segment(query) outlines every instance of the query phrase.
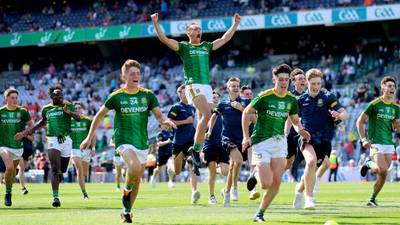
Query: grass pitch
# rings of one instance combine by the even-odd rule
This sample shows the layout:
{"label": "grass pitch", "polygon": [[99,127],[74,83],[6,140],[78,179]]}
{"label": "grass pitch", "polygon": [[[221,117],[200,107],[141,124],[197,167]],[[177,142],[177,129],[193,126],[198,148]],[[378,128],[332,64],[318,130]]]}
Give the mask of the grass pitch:
{"label": "grass pitch", "polygon": [[[294,184],[283,184],[279,194],[265,214],[265,218],[268,224],[285,225],[283,224],[310,225],[324,224],[328,220],[335,220],[338,224],[361,225],[371,224],[388,225],[400,225],[400,183],[387,183],[378,197],[379,208],[369,208],[365,206],[366,201],[371,192],[373,183],[321,183],[317,197],[317,209],[313,211],[298,210],[292,209],[292,205]],[[65,225],[69,224],[78,225],[101,225],[122,224],[119,215],[122,205],[120,199],[121,194],[115,191],[115,184],[87,184],[87,190],[90,198],[89,202],[84,200],[77,184],[61,184],[60,195],[62,207],[57,209],[51,207],[52,198],[50,184],[28,184],[29,194],[24,197],[20,192],[20,185],[16,183],[13,189],[13,206],[9,208],[5,207],[2,200],[0,207],[0,225]],[[239,202],[231,202],[231,208],[222,208],[222,198],[219,192],[223,186],[219,182],[216,186],[216,196],[219,204],[215,206],[208,205],[207,187],[205,183],[200,184],[201,197],[198,204],[194,206],[190,205],[190,197],[191,193],[189,184],[178,183],[175,188],[169,189],[166,183],[158,183],[154,190],[149,184],[142,184],[140,192],[133,209],[134,223],[147,225],[172,224],[252,224],[253,215],[258,208],[259,200],[254,201],[248,200],[248,193],[243,183],[239,185]],[[0,188],[1,197],[5,190],[4,184]]]}

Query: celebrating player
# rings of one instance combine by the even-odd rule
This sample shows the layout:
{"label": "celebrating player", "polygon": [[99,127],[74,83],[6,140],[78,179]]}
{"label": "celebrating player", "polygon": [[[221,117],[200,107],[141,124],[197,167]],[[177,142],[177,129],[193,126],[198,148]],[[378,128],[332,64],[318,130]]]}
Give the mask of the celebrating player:
{"label": "celebrating player", "polygon": [[[372,194],[371,195],[367,202],[367,206],[377,207],[378,205],[375,199],[385,184],[388,169],[391,165],[392,157],[395,151],[394,144],[392,140],[392,135],[393,131],[400,132],[400,107],[393,100],[397,88],[395,77],[386,76],[381,81],[381,90],[383,95],[370,102],[365,110],[359,117],[356,123],[359,135],[363,146],[370,149],[370,154],[373,160],[367,160],[361,168],[361,176],[366,176],[368,170],[370,169],[377,175],[377,179],[374,185]],[[365,135],[364,124],[368,120],[367,136]]]}
{"label": "celebrating player", "polygon": [[233,36],[239,24],[241,19],[240,15],[236,13],[234,16],[234,21],[232,25],[222,37],[212,42],[201,42],[202,31],[198,23],[191,23],[187,26],[186,33],[189,39],[189,42],[184,41],[180,42],[166,37],[161,28],[158,21],[158,13],[151,15],[151,16],[157,35],[161,42],[174,51],[181,57],[184,67],[184,73],[186,88],[186,95],[189,102],[194,104],[198,112],[198,121],[194,138],[194,143],[191,150],[193,163],[193,169],[196,174],[199,175],[198,169],[200,166],[200,159],[199,152],[204,141],[205,134],[207,130],[207,126],[211,116],[211,108],[209,104],[212,103],[213,94],[210,83],[209,66],[209,56],[211,52],[217,50],[229,41]]}
{"label": "celebrating player", "polygon": [[19,101],[19,94],[17,90],[12,88],[8,88],[4,93],[6,105],[0,108],[0,127],[1,131],[0,136],[0,155],[6,167],[5,176],[6,191],[4,204],[7,206],[12,206],[12,187],[16,169],[22,156],[23,152],[23,144],[20,137],[16,134],[22,131],[27,124],[29,130],[33,127],[33,123],[29,114],[27,110],[18,105]]}
{"label": "celebrating player", "polygon": [[86,149],[91,145],[93,138],[95,138],[95,132],[106,114],[111,110],[115,110],[114,129],[114,138],[116,149],[120,154],[127,166],[125,185],[122,200],[124,208],[121,217],[125,223],[132,223],[132,217],[131,208],[136,199],[139,190],[140,180],[144,172],[147,159],[148,149],[148,137],[147,124],[150,111],[152,112],[160,124],[170,125],[176,128],[174,124],[163,116],[157,99],[153,92],[140,86],[141,73],[140,72],[141,65],[137,61],[129,59],[125,61],[121,69],[121,77],[125,84],[122,88],[110,94],[104,104],[94,118],[88,135],[80,146],[81,150]]}

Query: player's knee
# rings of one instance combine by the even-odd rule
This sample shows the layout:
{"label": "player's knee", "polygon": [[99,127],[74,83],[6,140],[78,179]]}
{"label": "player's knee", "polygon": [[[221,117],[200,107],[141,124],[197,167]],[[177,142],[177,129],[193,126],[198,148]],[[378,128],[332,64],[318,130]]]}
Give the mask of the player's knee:
{"label": "player's knee", "polygon": [[207,121],[209,121],[211,117],[211,115],[212,115],[210,111],[208,111],[203,113],[202,114],[203,118]]}
{"label": "player's knee", "polygon": [[241,166],[243,162],[243,160],[239,158],[238,159],[234,159],[234,167],[237,167],[235,168],[240,167],[241,167]]}
{"label": "player's knee", "polygon": [[309,161],[308,159],[307,166],[311,169],[316,169],[317,165],[317,159],[313,157],[313,159],[312,157]]}
{"label": "player's knee", "polygon": [[223,176],[227,176],[229,172],[229,171],[228,167],[223,167],[225,168],[221,168],[221,173]]}
{"label": "player's knee", "polygon": [[387,168],[385,167],[378,167],[378,172],[381,176],[385,176],[386,178],[387,174]]}
{"label": "player's knee", "polygon": [[10,162],[4,162],[6,169],[6,170],[13,171],[17,168],[14,167],[14,165],[12,161]]}
{"label": "player's knee", "polygon": [[273,183],[273,179],[264,179],[260,181],[260,185],[262,189],[270,189]]}

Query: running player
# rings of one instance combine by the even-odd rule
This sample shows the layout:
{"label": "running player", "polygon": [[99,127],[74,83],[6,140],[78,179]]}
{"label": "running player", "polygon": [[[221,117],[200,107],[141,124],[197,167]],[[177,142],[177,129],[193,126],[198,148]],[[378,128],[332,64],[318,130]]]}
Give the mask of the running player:
{"label": "running player", "polygon": [[[286,166],[285,170],[290,169],[297,154],[298,136],[291,123],[290,124],[290,119],[287,119],[285,126],[285,135],[287,138],[288,154],[286,157],[287,161],[286,162]],[[306,78],[304,72],[298,68],[294,68],[290,74],[290,80],[294,86],[294,90],[290,91],[293,95],[297,98],[304,93],[306,86]],[[254,171],[247,181],[247,187],[250,191],[256,186],[257,180],[255,176],[255,172]]]}
{"label": "running player", "polygon": [[28,163],[29,159],[29,157],[33,155],[33,144],[32,142],[34,139],[33,135],[30,135],[25,138],[22,139],[23,145],[23,151],[22,158],[19,163],[18,166],[18,173],[19,181],[21,185],[22,189],[22,193],[23,195],[27,195],[29,192],[25,184],[25,169]]}
{"label": "running player", "polygon": [[[373,160],[367,160],[363,165],[361,169],[361,176],[365,177],[369,168],[377,175],[377,179],[374,184],[373,191],[367,202],[367,206],[377,207],[378,205],[375,199],[385,184],[388,168],[391,166],[392,156],[395,151],[392,135],[393,131],[400,132],[400,107],[393,101],[396,91],[396,80],[394,77],[386,76],[381,81],[381,90],[383,94],[368,104],[367,108],[365,110],[359,117],[356,123],[359,135],[363,146],[370,149],[370,155]],[[364,124],[368,120],[367,136],[365,135]]]}
{"label": "running player", "polygon": [[5,175],[5,181],[6,189],[5,198],[4,202],[5,206],[12,206],[12,187],[16,169],[23,153],[23,145],[21,138],[17,138],[16,134],[24,129],[27,124],[28,128],[33,128],[33,123],[30,116],[28,111],[24,108],[18,105],[19,101],[19,94],[17,90],[12,88],[8,88],[4,93],[6,105],[0,108],[0,128],[1,132],[0,137],[0,155],[4,163],[6,168]]}
{"label": "running player", "polygon": [[240,15],[236,13],[234,16],[232,25],[222,37],[212,42],[201,42],[201,29],[198,23],[192,23],[187,26],[186,33],[189,39],[189,42],[184,41],[180,42],[166,37],[161,28],[158,21],[158,13],[154,13],[151,17],[158,36],[161,42],[174,51],[181,57],[184,67],[185,84],[187,85],[186,92],[187,97],[190,104],[194,103],[195,106],[198,112],[198,121],[195,134],[193,147],[191,148],[193,164],[193,169],[198,176],[198,167],[200,167],[200,159],[199,152],[203,143],[209,120],[211,117],[211,108],[209,104],[212,103],[212,89],[210,85],[209,64],[209,56],[211,52],[217,50],[229,41],[233,36],[239,24],[241,19]]}
{"label": "running player", "polygon": [[[211,118],[211,121],[215,121],[218,115],[222,115],[223,120],[222,141],[222,145],[225,151],[228,152],[230,158],[229,171],[225,187],[222,191],[224,199],[223,202],[224,206],[230,206],[230,198],[234,201],[238,201],[238,194],[237,183],[242,163],[247,160],[247,149],[242,150],[242,146],[240,142],[243,138],[241,123],[242,112],[246,106],[250,103],[250,99],[244,99],[240,98],[240,79],[236,77],[230,77],[227,83],[227,90],[230,98],[225,102],[221,102],[217,105]],[[212,129],[213,124],[209,125]]]}
{"label": "running player", "polygon": [[[294,86],[294,90],[290,92],[297,98],[299,98],[299,96],[303,94],[306,88],[306,79],[304,71],[298,68],[296,68],[291,72],[290,77],[291,81],[292,81]],[[298,136],[294,128],[293,129],[292,127],[287,135],[288,154],[286,158],[287,160],[286,166],[286,170],[291,168],[293,164],[293,162],[296,156],[297,150],[298,140]],[[290,120],[287,120],[287,122],[286,126],[289,124],[290,126],[291,127]],[[287,127],[285,127],[285,131],[290,129],[286,129]]]}
{"label": "running player", "polygon": [[[209,128],[207,132],[203,149],[204,159],[208,168],[209,172],[208,186],[209,200],[209,204],[213,205],[217,204],[215,193],[215,183],[217,174],[217,170],[221,175],[226,176],[228,175],[229,167],[229,153],[223,149],[222,144],[222,115],[212,116],[209,123]],[[213,108],[218,104],[220,99],[220,95],[218,92],[214,92],[213,102],[212,104]],[[210,126],[213,124],[213,127]]]}
{"label": "running player", "polygon": [[[255,200],[259,198],[260,194],[256,189],[257,180],[255,176],[256,171],[255,169],[255,165],[252,164],[252,149],[248,147],[247,152],[248,161],[250,168],[250,174],[247,181],[247,188],[249,192],[249,199],[251,200]],[[241,87],[240,97],[243,99],[247,99],[251,101],[253,98],[253,94],[252,90],[249,86],[245,85]],[[256,115],[254,115],[254,121],[252,121],[252,123],[249,128],[250,135],[251,137],[254,127],[254,126]]]}
{"label": "running player", "polygon": [[86,149],[82,151],[80,149],[80,145],[87,135],[89,131],[92,121],[90,118],[83,114],[83,107],[82,103],[78,102],[73,102],[74,105],[77,111],[81,116],[81,120],[77,121],[72,119],[71,124],[71,128],[72,150],[72,159],[76,169],[77,173],[78,182],[85,200],[89,199],[85,186],[85,178],[88,174],[89,167],[91,158],[95,155],[96,137],[91,144],[91,150]]}
{"label": "running player", "polygon": [[[323,75],[321,71],[317,69],[309,69],[306,74],[308,89],[304,94],[299,97],[298,101],[300,112],[301,122],[307,131],[311,133],[311,139],[309,143],[300,138],[298,143],[301,143],[299,147],[306,162],[305,172],[301,179],[300,184],[295,187],[295,197],[293,203],[293,208],[300,208],[304,205],[304,209],[315,209],[315,200],[313,192],[316,178],[316,170],[322,163],[327,155],[329,158],[331,151],[331,138],[332,128],[331,124],[332,118],[336,120],[345,120],[348,118],[348,114],[338,101],[335,95],[327,91],[322,91],[321,88],[322,79]],[[305,204],[303,201],[305,196]]]}
{"label": "running player", "polygon": [[60,207],[61,203],[59,197],[59,184],[64,174],[67,170],[71,153],[72,145],[72,141],[69,136],[71,131],[71,118],[80,122],[81,116],[76,111],[75,107],[68,101],[64,100],[63,89],[61,85],[57,85],[49,88],[48,93],[53,102],[43,107],[42,112],[42,118],[33,128],[25,130],[17,134],[18,138],[26,137],[27,135],[31,135],[37,130],[46,125],[47,127],[47,142],[52,174],[51,182],[53,194],[53,207]]}
{"label": "running player", "polygon": [[[285,169],[287,152],[287,142],[284,133],[285,122],[289,116],[297,132],[306,140],[310,140],[310,134],[304,129],[299,121],[297,100],[294,95],[287,91],[289,83],[289,75],[292,69],[284,63],[273,68],[272,72],[273,78],[274,88],[260,93],[245,109],[242,117],[243,139],[242,144],[244,149],[252,145],[253,157],[253,164],[257,165],[258,177],[262,189],[269,189],[264,195],[253,221],[256,222],[264,222],[264,212],[269,206],[279,190],[282,175]],[[258,116],[253,133],[250,140],[249,132],[250,118],[256,111]]]}
{"label": "running player", "polygon": [[[195,129],[193,124],[194,120],[195,112],[195,108],[189,104],[185,94],[185,85],[183,84],[177,88],[177,92],[180,102],[172,106],[168,114],[168,118],[177,125],[177,129],[175,131],[173,141],[174,171],[176,175],[180,174],[185,162],[188,158],[190,154],[189,150],[193,143],[193,138],[195,133]],[[194,169],[191,173],[191,184],[192,188],[191,203],[196,204],[200,197],[200,193],[197,189],[197,175],[199,175],[198,168],[196,174]],[[189,160],[189,167],[193,167],[190,164],[193,160]]]}
{"label": "running player", "polygon": [[141,65],[136,60],[127,59],[121,69],[121,78],[125,84],[123,87],[109,95],[104,104],[94,118],[88,135],[80,146],[81,150],[86,149],[91,145],[92,141],[95,136],[96,130],[107,113],[111,110],[115,110],[114,127],[114,138],[116,149],[122,157],[127,167],[124,191],[122,201],[124,208],[120,215],[124,223],[132,223],[132,217],[131,208],[136,199],[139,189],[140,183],[140,179],[143,175],[146,163],[148,150],[148,133],[147,128],[148,118],[151,111],[160,124],[175,126],[172,122],[165,118],[162,113],[157,99],[153,92],[139,86],[141,77],[140,71]]}
{"label": "running player", "polygon": [[[153,173],[150,179],[150,182],[153,188],[157,187],[156,186],[156,177],[161,171],[164,165],[166,165],[172,155],[173,145],[172,146],[173,132],[167,126],[163,125],[161,125],[161,132],[158,134],[157,139],[157,144],[158,148],[157,153],[157,165],[156,167],[153,171]],[[169,181],[168,179],[168,187],[172,188],[174,185],[173,180],[174,174],[172,170],[172,168],[167,168]]]}

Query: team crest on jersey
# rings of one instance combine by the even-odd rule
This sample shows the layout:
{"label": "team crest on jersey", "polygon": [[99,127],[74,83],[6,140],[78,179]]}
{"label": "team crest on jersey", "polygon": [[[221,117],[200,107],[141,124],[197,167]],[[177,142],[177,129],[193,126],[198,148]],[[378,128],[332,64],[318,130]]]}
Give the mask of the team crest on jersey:
{"label": "team crest on jersey", "polygon": [[285,109],[285,102],[280,102],[282,101],[278,102],[278,109],[282,109],[281,110]]}
{"label": "team crest on jersey", "polygon": [[291,109],[291,103],[288,103],[286,109],[289,110]]}
{"label": "team crest on jersey", "polygon": [[317,102],[318,106],[322,107],[324,105],[322,99],[318,99],[318,104]]}
{"label": "team crest on jersey", "polygon": [[260,159],[262,159],[262,154],[260,153],[255,153],[255,158]]}
{"label": "team crest on jersey", "polygon": [[16,114],[17,118],[21,118],[21,113],[19,112]]}
{"label": "team crest on jersey", "polygon": [[147,104],[147,99],[144,97],[141,98],[141,103],[143,104]]}
{"label": "team crest on jersey", "polygon": [[14,116],[13,112],[10,112],[9,114],[9,118],[14,118]]}

